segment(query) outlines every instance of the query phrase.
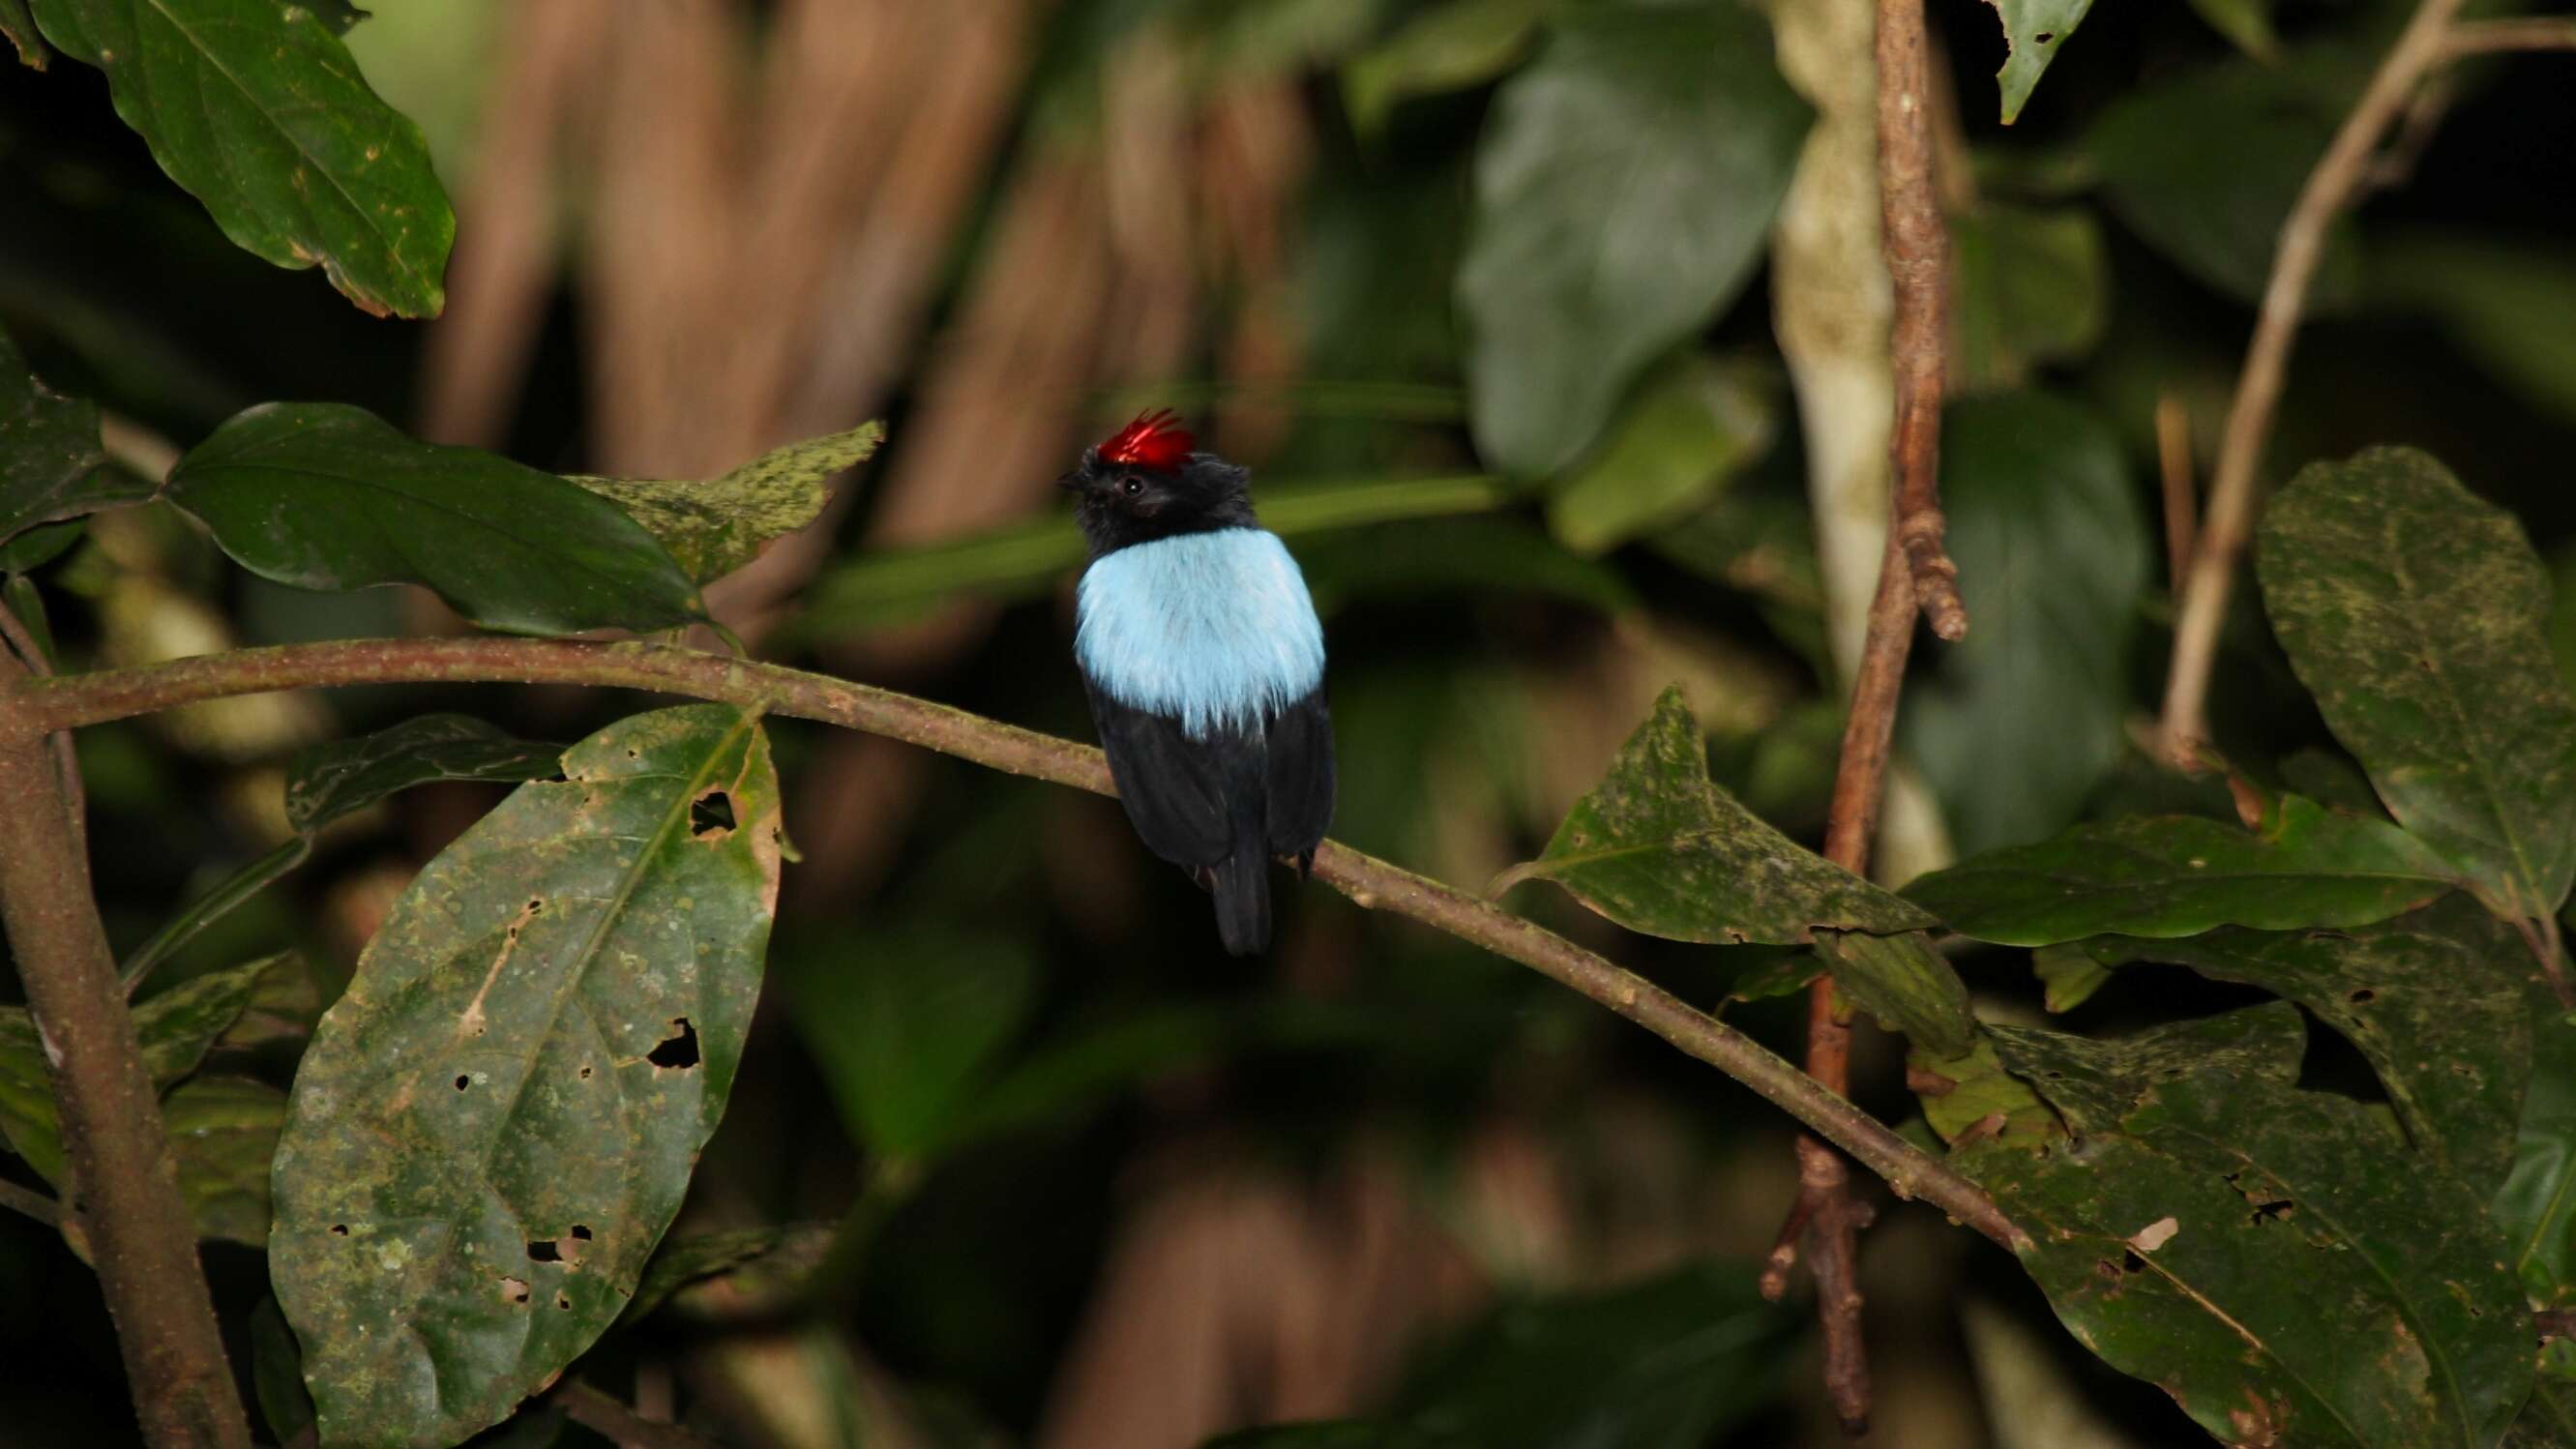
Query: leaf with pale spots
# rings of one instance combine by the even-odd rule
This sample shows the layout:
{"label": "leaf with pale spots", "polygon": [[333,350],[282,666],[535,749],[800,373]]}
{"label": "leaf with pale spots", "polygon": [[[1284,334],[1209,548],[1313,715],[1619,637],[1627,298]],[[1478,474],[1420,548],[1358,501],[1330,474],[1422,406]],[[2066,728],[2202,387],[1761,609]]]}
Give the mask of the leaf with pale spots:
{"label": "leaf with pale spots", "polygon": [[355,13],[340,0],[303,4],[266,0],[32,0],[44,37],[74,58],[105,70],[117,115],[144,138],[164,172],[201,201],[232,243],[283,268],[323,267],[333,285],[369,313],[433,317],[443,308],[443,276],[456,225],[419,127],[375,95],[340,37]]}
{"label": "leaf with pale spots", "polygon": [[679,1204],[698,1153],[723,1112],[757,995],[781,867],[777,787],[765,735],[753,719],[726,706],[689,706],[629,718],[575,745],[562,756],[564,780],[528,782],[430,863],[396,903],[302,1061],[277,1159],[271,1280],[304,1349],[304,1370],[327,1441],[443,1446],[499,1420],[563,1369],[618,1318]]}
{"label": "leaf with pale spots", "polygon": [[859,428],[783,446],[711,480],[642,480],[566,474],[569,480],[618,504],[659,540],[683,569],[702,584],[748,564],[770,541],[804,527],[820,515],[828,500],[827,480],[871,457],[884,437],[882,424],[870,421]]}
{"label": "leaf with pale spots", "polygon": [[1887,935],[1936,925],[1929,913],[1796,845],[1711,781],[1702,730],[1675,685],[1660,696],[1650,717],[1623,746],[1602,783],[1575,805],[1539,859],[1516,867],[1496,883],[1498,891],[1533,878],[1554,881],[1599,913],[1632,930],[1672,939],[1712,943],[1800,943],[1820,928]]}
{"label": "leaf with pale spots", "polygon": [[2266,611],[2290,661],[2340,742],[2359,760],[2395,820],[2467,872],[2500,910],[2525,917],[2554,912],[2576,878],[2576,704],[2556,672],[2547,641],[2549,579],[2517,519],[2469,492],[2437,459],[2416,450],[2382,446],[2340,462],[2309,465],[2266,506],[2257,564]]}
{"label": "leaf with pale spots", "polygon": [[2379,1449],[2486,1449],[2506,1430],[2533,1386],[2533,1325],[2509,1269],[2505,1241],[2470,1188],[2428,1163],[2391,1164],[2391,1139],[2361,1103],[2277,1081],[2273,1070],[2243,1073],[2165,1053],[2144,1084],[2086,1039],[2024,1031],[2022,1038],[2046,1036],[2061,1095],[2081,1075],[2101,1111],[2135,1091],[2134,1104],[2080,1136],[2025,1148],[1981,1141],[1951,1154],[2032,1237],[2021,1258],[2070,1332],[2109,1364],[2162,1388],[2203,1428],[2227,1443]]}

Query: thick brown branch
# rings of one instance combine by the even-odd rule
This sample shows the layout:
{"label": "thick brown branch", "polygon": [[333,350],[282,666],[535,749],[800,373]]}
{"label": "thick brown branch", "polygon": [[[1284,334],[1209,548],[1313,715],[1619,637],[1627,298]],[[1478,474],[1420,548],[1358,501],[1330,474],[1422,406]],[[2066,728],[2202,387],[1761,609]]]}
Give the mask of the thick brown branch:
{"label": "thick brown branch", "polygon": [[[145,1439],[157,1449],[248,1449],[250,1438],[197,1256],[195,1227],[180,1191],[162,1120],[79,853],[74,845],[55,757],[39,730],[17,729],[0,749],[0,911],[30,1010],[43,1039],[75,1193],[65,1209],[78,1215],[111,1313]],[[13,691],[0,696],[0,714],[26,697]]]}
{"label": "thick brown branch", "polygon": [[2369,177],[2380,140],[2410,101],[2427,70],[2450,54],[2451,23],[2464,0],[2423,0],[2308,178],[2281,231],[2255,327],[2219,445],[2206,514],[2182,594],[2160,728],[2164,752],[2179,768],[2193,768],[2193,746],[2206,735],[2207,691],[2238,560],[2250,536],[2259,468],[2310,285],[2322,258],[2330,225]]}
{"label": "thick brown branch", "polygon": [[[778,666],[669,646],[475,637],[471,638],[349,641],[248,650],[24,684],[0,695],[0,748],[55,729],[95,724],[216,698],[302,687],[431,682],[563,683],[632,688],[713,700],[880,734],[1013,773],[1108,795],[1112,789],[1100,751],[893,692]],[[1633,973],[1486,902],[1328,841],[1315,860],[1315,875],[1365,907],[1404,915],[1538,970],[1737,1078],[1886,1179],[1901,1196],[1922,1198],[2002,1244],[2027,1241],[1983,1191],[1750,1039]]]}

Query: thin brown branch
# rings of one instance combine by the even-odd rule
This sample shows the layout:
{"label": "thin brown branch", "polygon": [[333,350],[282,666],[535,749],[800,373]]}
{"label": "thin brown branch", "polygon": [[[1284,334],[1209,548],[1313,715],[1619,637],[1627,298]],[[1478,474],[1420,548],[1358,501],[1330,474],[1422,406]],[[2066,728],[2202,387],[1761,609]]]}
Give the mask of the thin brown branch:
{"label": "thin brown branch", "polygon": [[722,1449],[712,1440],[675,1424],[645,1418],[625,1403],[581,1380],[565,1380],[545,1396],[545,1402],[560,1410],[567,1418],[602,1435],[625,1449]]}
{"label": "thin brown branch", "polygon": [[[0,748],[51,730],[101,723],[215,698],[307,687],[439,682],[562,683],[631,688],[725,702],[882,735],[1009,772],[1107,795],[1113,789],[1100,751],[901,694],[779,666],[664,645],[473,637],[343,641],[244,650],[0,688]],[[2028,1241],[1981,1189],[1758,1044],[1630,971],[1481,900],[1329,841],[1316,857],[1314,875],[1364,907],[1403,915],[1542,972],[1743,1082],[1887,1180],[1900,1197],[1922,1198],[2007,1247]]]}
{"label": "thin brown branch", "polygon": [[10,727],[0,755],[0,913],[34,1021],[43,1040],[75,1195],[67,1206],[78,1213],[114,1324],[145,1440],[156,1449],[246,1449],[251,1440],[197,1256],[195,1224],[180,1192],[160,1113],[79,852],[73,844],[66,799],[43,731],[6,716],[26,703],[30,676],[13,664],[5,669],[18,687],[0,691],[0,722]]}
{"label": "thin brown branch", "polygon": [[2411,100],[2427,71],[2450,54],[2448,37],[2463,0],[2423,0],[2308,178],[2282,229],[2253,334],[2220,442],[2206,516],[2179,610],[2160,731],[2165,754],[2180,768],[2191,769],[2192,749],[2206,734],[2207,693],[2237,565],[2251,531],[2259,470],[2307,294],[2323,255],[2328,229],[2368,177],[2381,139]]}
{"label": "thin brown branch", "polygon": [[1912,577],[1912,593],[1936,635],[1952,642],[1964,637],[1968,618],[1955,586],[1956,568],[1943,550],[1944,523],[1938,496],[1939,438],[1948,337],[1948,234],[1936,191],[1934,149],[1928,117],[1933,101],[1922,0],[1879,0],[1876,37],[1879,167],[1884,247],[1896,305],[1891,344],[1896,396],[1892,450],[1895,530]]}
{"label": "thin brown branch", "polygon": [[1864,1303],[1858,1287],[1857,1236],[1875,1220],[1875,1208],[1851,1194],[1842,1158],[1814,1138],[1802,1136],[1796,1145],[1800,1164],[1801,1201],[1814,1204],[1806,1238],[1810,1269],[1817,1286],[1819,1319],[1823,1323],[1824,1383],[1838,1420],[1847,1434],[1856,1438],[1868,1432],[1871,1404],[1871,1375],[1861,1328]]}
{"label": "thin brown branch", "polygon": [[44,1194],[18,1184],[0,1180],[0,1205],[48,1226],[59,1226],[61,1214],[60,1207],[56,1200]]}
{"label": "thin brown branch", "polygon": [[2179,396],[2168,392],[2159,397],[2154,415],[2169,570],[2169,592],[2178,602],[2185,587],[2199,527],[2189,410]]}
{"label": "thin brown branch", "polygon": [[2450,60],[2473,55],[2528,51],[2576,50],[2576,17],[2520,17],[2458,23],[2447,28],[2440,60]]}

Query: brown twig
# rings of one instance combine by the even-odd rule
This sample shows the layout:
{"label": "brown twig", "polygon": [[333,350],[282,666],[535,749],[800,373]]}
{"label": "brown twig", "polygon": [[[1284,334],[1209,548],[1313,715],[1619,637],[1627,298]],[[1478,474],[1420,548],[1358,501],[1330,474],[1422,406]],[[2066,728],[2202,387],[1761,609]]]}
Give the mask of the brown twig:
{"label": "brown twig", "polygon": [[2441,59],[2448,60],[2467,56],[2521,51],[2576,50],[2576,17],[2519,17],[2452,24],[2445,34]]}
{"label": "brown twig", "polygon": [[717,1442],[675,1424],[645,1418],[623,1402],[581,1380],[565,1380],[545,1396],[545,1400],[568,1418],[598,1433],[625,1449],[721,1449]]}
{"label": "brown twig", "polygon": [[60,1222],[60,1207],[56,1200],[44,1194],[5,1180],[0,1180],[0,1205],[48,1226],[58,1226]]}
{"label": "brown twig", "polygon": [[0,755],[0,914],[45,1052],[76,1195],[65,1207],[79,1215],[115,1328],[144,1437],[156,1449],[248,1449],[250,1437],[196,1250],[196,1229],[178,1184],[160,1112],[81,858],[73,844],[68,805],[43,731],[5,716],[27,702],[28,673],[11,662],[4,669],[18,687],[0,692],[0,720],[11,726]]}
{"label": "brown twig", "polygon": [[[1865,873],[1883,805],[1896,709],[1918,609],[1939,638],[1964,638],[1968,620],[1956,587],[1956,568],[1943,549],[1944,522],[1939,503],[1939,437],[1948,347],[1948,237],[1938,192],[1931,115],[1935,102],[1921,0],[1878,0],[1876,33],[1878,167],[1884,251],[1895,307],[1890,343],[1895,397],[1890,447],[1892,504],[1889,529],[1843,735],[1828,821],[1826,855],[1850,871]],[[1857,1278],[1857,1237],[1875,1212],[1852,1197],[1842,1161],[1812,1136],[1799,1139],[1800,1191],[1789,1222],[1801,1225],[1824,1339],[1826,1389],[1847,1434],[1866,1433],[1871,1397]],[[1830,977],[1811,986],[1806,1072],[1839,1097],[1848,1095],[1851,1026],[1837,1006]],[[1802,1235],[1785,1225],[1762,1282],[1766,1293],[1782,1287]]]}
{"label": "brown twig", "polygon": [[[86,880],[88,853],[85,790],[73,737],[69,731],[58,731],[50,738],[76,854],[81,859]],[[5,603],[0,603],[0,637],[31,674],[40,677],[50,676],[54,671],[40,643]]]}
{"label": "brown twig", "polygon": [[2464,0],[2423,0],[2308,178],[2280,233],[2271,271],[2217,454],[2206,516],[2179,610],[2160,731],[2164,751],[2178,768],[2192,769],[2193,746],[2205,736],[2208,687],[2238,559],[2250,535],[2259,468],[2309,287],[2321,261],[2329,226],[2368,177],[2380,139],[2407,105],[2427,71],[2451,54],[2452,21]]}
{"label": "brown twig", "polygon": [[2154,414],[2169,569],[2168,591],[2178,602],[2185,587],[2199,527],[2189,412],[2179,395],[2167,393],[2160,396]]}
{"label": "brown twig", "polygon": [[[632,688],[713,700],[882,735],[1005,771],[1106,795],[1113,789],[1100,751],[906,695],[789,668],[668,645],[470,637],[340,641],[238,651],[0,687],[0,749],[52,730],[106,722],[215,698],[306,687],[439,682],[561,683]],[[1329,841],[1317,855],[1313,874],[1364,907],[1401,914],[1538,970],[1745,1083],[1887,1180],[1900,1197],[1920,1197],[2007,1247],[2028,1241],[1980,1188],[1750,1039],[1622,967],[1484,901]]]}

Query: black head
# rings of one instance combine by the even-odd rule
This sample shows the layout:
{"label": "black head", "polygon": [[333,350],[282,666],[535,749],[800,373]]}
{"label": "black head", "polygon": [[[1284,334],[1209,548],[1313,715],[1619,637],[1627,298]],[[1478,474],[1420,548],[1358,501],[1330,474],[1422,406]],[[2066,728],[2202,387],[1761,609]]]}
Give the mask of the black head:
{"label": "black head", "polygon": [[1094,558],[1130,545],[1181,534],[1257,524],[1248,496],[1249,472],[1209,453],[1190,451],[1192,437],[1165,412],[1145,415],[1102,444],[1086,450],[1078,467],[1059,478],[1059,486],[1078,493],[1076,516]]}

